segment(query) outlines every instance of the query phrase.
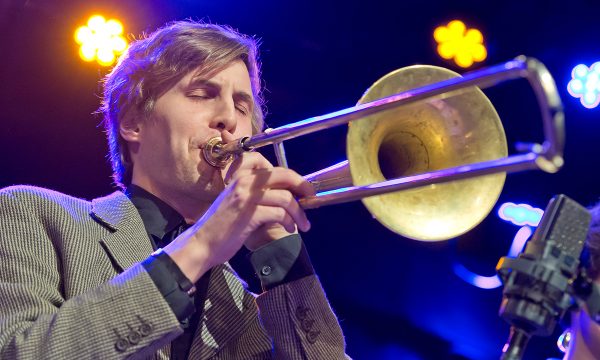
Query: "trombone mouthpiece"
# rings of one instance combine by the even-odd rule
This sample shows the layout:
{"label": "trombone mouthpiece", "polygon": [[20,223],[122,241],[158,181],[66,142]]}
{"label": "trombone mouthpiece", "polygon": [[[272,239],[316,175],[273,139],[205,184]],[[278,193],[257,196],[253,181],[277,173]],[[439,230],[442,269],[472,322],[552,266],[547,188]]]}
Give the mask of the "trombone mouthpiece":
{"label": "trombone mouthpiece", "polygon": [[223,151],[223,147],[224,143],[220,137],[212,137],[202,148],[202,153],[204,158],[208,164],[216,168],[222,169],[232,160],[233,156],[232,154]]}

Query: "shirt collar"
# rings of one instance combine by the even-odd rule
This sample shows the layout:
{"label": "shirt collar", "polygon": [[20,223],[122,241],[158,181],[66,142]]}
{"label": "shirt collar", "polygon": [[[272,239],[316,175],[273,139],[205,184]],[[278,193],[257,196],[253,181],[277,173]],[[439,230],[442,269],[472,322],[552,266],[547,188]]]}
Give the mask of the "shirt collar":
{"label": "shirt collar", "polygon": [[126,193],[129,198],[137,209],[143,221],[146,230],[149,234],[161,239],[165,234],[184,222],[184,218],[174,209],[169,205],[154,195],[142,188],[133,184],[127,187]]}

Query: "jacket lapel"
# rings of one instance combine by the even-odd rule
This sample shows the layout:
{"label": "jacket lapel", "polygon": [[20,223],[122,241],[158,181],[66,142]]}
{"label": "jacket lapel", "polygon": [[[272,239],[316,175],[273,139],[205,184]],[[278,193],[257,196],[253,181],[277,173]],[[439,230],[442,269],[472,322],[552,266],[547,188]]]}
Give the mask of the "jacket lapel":
{"label": "jacket lapel", "polygon": [[210,280],[201,321],[199,323],[190,352],[189,359],[206,359],[211,358],[231,340],[240,336],[252,318],[257,316],[253,295],[246,290],[234,270],[227,263],[214,267],[211,272]]}
{"label": "jacket lapel", "polygon": [[118,191],[110,195],[92,200],[92,212],[90,215],[97,221],[110,230],[110,234],[101,240],[101,242],[120,272],[143,260],[149,256],[153,249],[142,220],[137,210],[124,193]]}

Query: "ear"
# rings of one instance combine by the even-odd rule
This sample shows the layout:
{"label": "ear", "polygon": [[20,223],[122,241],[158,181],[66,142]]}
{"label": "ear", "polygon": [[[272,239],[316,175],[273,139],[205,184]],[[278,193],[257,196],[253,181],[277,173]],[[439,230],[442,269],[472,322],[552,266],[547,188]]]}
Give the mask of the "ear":
{"label": "ear", "polygon": [[122,138],[129,142],[139,142],[142,125],[137,116],[127,115],[121,120],[119,127],[119,132]]}

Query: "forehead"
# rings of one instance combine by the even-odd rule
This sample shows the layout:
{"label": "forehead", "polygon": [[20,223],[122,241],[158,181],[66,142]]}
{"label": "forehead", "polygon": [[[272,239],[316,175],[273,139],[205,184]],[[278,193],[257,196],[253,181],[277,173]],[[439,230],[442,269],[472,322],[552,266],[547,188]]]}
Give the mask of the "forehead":
{"label": "forehead", "polygon": [[208,69],[200,66],[191,71],[182,78],[180,83],[194,84],[200,82],[208,82],[223,85],[230,84],[238,88],[247,89],[251,92],[251,82],[249,72],[244,62],[240,60],[235,60],[219,68],[206,70]]}

